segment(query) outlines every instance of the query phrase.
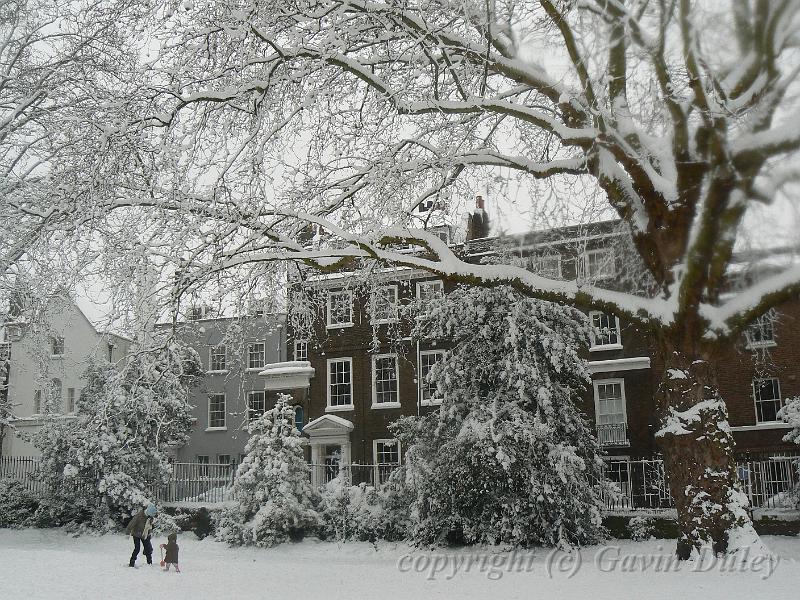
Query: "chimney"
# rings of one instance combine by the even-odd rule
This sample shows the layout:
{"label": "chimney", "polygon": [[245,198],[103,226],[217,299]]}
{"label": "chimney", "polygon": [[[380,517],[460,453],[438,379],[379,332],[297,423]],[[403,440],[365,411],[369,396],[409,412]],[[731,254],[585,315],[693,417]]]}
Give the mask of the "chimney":
{"label": "chimney", "polygon": [[468,215],[466,241],[485,238],[489,236],[490,225],[489,221],[489,217],[485,210],[484,198],[480,195],[476,197],[476,207],[474,212]]}

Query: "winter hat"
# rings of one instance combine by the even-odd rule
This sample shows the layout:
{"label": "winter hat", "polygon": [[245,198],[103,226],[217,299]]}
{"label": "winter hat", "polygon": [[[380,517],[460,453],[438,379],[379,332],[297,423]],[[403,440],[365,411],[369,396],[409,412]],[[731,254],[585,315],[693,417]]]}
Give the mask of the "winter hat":
{"label": "winter hat", "polygon": [[145,514],[149,517],[154,517],[157,513],[158,512],[156,507],[154,504],[150,503],[145,510]]}

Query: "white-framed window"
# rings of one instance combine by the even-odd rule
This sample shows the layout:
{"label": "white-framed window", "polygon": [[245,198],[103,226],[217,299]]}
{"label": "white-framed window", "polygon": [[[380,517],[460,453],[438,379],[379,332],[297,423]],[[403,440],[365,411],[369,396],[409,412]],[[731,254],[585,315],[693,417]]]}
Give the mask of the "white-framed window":
{"label": "white-framed window", "polygon": [[614,249],[608,248],[601,248],[584,252],[582,259],[582,270],[584,278],[594,280],[606,279],[613,278],[616,273]]}
{"label": "white-framed window", "polygon": [[348,327],[353,325],[353,301],[352,291],[348,290],[328,292],[327,301],[327,328],[344,327]]}
{"label": "white-framed window", "polygon": [[398,317],[398,287],[394,285],[380,287],[374,290],[371,295],[371,310],[372,322],[376,324],[389,323],[397,321]]}
{"label": "white-framed window", "polygon": [[266,409],[265,391],[250,391],[247,396],[248,416],[248,421],[253,421],[263,415]]}
{"label": "white-framed window", "polygon": [[614,445],[627,444],[627,418],[624,379],[619,379],[593,380],[595,408],[595,415],[598,437],[601,445]]}
{"label": "white-framed window", "polygon": [[419,301],[424,307],[433,302],[436,302],[443,298],[444,294],[444,288],[442,280],[428,280],[426,281],[420,281],[416,283],[416,296]]}
{"label": "white-framed window", "polygon": [[327,411],[346,410],[353,410],[352,381],[352,357],[344,357],[340,358],[328,359],[327,364],[328,404]]}
{"label": "white-framed window", "polygon": [[774,327],[776,320],[776,312],[772,309],[755,320],[746,328],[745,335],[748,348],[761,348],[775,346],[776,342]]}
{"label": "white-framed window", "polygon": [[780,384],[778,378],[762,378],[753,380],[753,393],[755,405],[756,419],[756,423],[766,423],[779,421],[777,414],[782,406]]}
{"label": "white-framed window", "polygon": [[65,350],[65,341],[64,337],[55,336],[50,338],[50,355],[53,357],[63,357]]}
{"label": "white-framed window", "polygon": [[69,387],[67,391],[66,412],[70,414],[75,413],[75,406],[76,392],[75,388]]}
{"label": "white-framed window", "polygon": [[437,350],[420,351],[419,374],[419,391],[420,403],[423,405],[432,405],[441,404],[442,400],[441,397],[437,397],[436,389],[436,385],[428,380],[428,376],[435,364],[443,360],[445,351]]}
{"label": "white-framed window", "polygon": [[622,349],[622,344],[619,319],[615,315],[592,310],[589,314],[590,322],[590,350]]}
{"label": "white-framed window", "polygon": [[265,348],[266,346],[264,342],[253,342],[248,345],[248,369],[263,369],[266,363],[265,356]]}
{"label": "white-framed window", "polygon": [[209,363],[209,370],[213,372],[219,372],[227,370],[226,347],[223,343],[210,348]]}
{"label": "white-framed window", "polygon": [[562,278],[562,273],[561,254],[543,254],[535,257],[534,262],[534,268],[536,273],[541,276],[554,279],[558,279]]}
{"label": "white-framed window", "polygon": [[224,393],[212,393],[208,395],[208,429],[226,429],[226,398]]}
{"label": "white-framed window", "polygon": [[204,307],[200,306],[190,306],[187,312],[187,321],[198,321],[204,318],[205,314]]}
{"label": "white-framed window", "polygon": [[299,339],[294,341],[294,350],[293,355],[295,361],[308,361],[308,340],[303,339]]}
{"label": "white-framed window", "polygon": [[210,459],[209,455],[197,455],[196,458],[196,462],[200,464],[206,465],[210,464]]}
{"label": "white-framed window", "polygon": [[375,483],[380,484],[386,482],[393,471],[400,465],[401,451],[400,441],[392,439],[377,439],[373,441],[373,453],[375,468]]}
{"label": "white-framed window", "polygon": [[61,379],[57,378],[53,378],[50,383],[49,390],[49,399],[48,406],[44,407],[46,412],[60,414],[63,410],[63,388]]}
{"label": "white-framed window", "polygon": [[33,414],[41,414],[42,410],[41,402],[42,394],[41,390],[38,389],[34,391],[33,404]]}
{"label": "white-framed window", "polygon": [[373,407],[399,406],[398,358],[396,354],[383,354],[373,356],[372,361],[372,373],[373,391],[372,395]]}
{"label": "white-framed window", "polygon": [[217,464],[223,465],[227,465],[232,464],[232,462],[231,455],[227,454],[218,454],[217,457]]}

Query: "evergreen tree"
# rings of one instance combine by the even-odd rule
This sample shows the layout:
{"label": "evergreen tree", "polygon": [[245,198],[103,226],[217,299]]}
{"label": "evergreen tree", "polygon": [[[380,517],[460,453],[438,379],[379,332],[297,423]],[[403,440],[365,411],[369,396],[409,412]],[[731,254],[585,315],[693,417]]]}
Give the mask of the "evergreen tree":
{"label": "evergreen tree", "polygon": [[443,400],[440,410],[426,417],[400,419],[393,428],[406,450],[406,467],[395,475],[414,491],[412,536],[418,543],[437,543],[452,535],[467,542],[555,545],[561,547],[594,542],[602,536],[600,492],[602,465],[595,435],[575,405],[589,380],[584,360],[579,355],[588,331],[584,315],[572,308],[522,297],[507,286],[493,289],[459,289],[417,319],[416,334],[427,339],[449,340],[453,347],[428,375]]}
{"label": "evergreen tree", "polygon": [[171,345],[158,352],[136,352],[121,371],[106,363],[90,365],[85,375],[86,384],[76,404],[76,420],[48,420],[34,438],[34,442],[42,453],[40,475],[46,481],[49,492],[41,506],[55,522],[92,520],[100,526],[110,518],[121,520],[152,497],[156,487],[166,483],[170,473],[168,455],[170,447],[186,443],[191,425],[191,407],[187,400],[187,388],[198,380],[202,373],[199,357],[193,349]]}
{"label": "evergreen tree", "polygon": [[281,393],[274,407],[249,425],[250,438],[245,449],[246,455],[238,469],[234,490],[239,506],[225,512],[218,523],[217,537],[232,544],[251,544],[261,546],[273,546],[307,530],[316,528],[319,522],[319,515],[314,509],[314,493],[311,483],[310,468],[303,456],[303,440],[295,425],[294,410],[288,403],[290,396]]}

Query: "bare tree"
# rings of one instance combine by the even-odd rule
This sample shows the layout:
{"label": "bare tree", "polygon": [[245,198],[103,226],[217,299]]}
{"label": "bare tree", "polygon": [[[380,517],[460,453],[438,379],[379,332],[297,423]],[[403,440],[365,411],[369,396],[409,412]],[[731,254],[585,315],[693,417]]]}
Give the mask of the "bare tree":
{"label": "bare tree", "polygon": [[[531,296],[613,312],[650,330],[658,346],[657,368],[664,374],[657,391],[663,426],[659,432],[680,521],[679,557],[707,544],[724,553],[756,538],[736,483],[733,440],[715,376],[720,351],[754,318],[800,291],[800,267],[792,266],[726,299],[726,275],[745,215],[754,204],[769,204],[798,174],[792,162],[800,142],[796,103],[798,1],[734,0],[728,3],[681,0],[547,0],[423,1],[313,0],[211,3],[199,0],[155,8],[145,23],[147,55],[127,122],[106,130],[111,158],[126,169],[105,169],[104,191],[74,209],[82,215],[105,216],[101,232],[149,248],[182,290],[237,273],[247,276],[275,261],[293,260],[322,269],[340,269],[370,259],[423,268],[452,281],[489,286],[506,283]],[[601,288],[586,281],[553,281],[515,266],[466,263],[434,235],[409,225],[414,208],[431,198],[451,203],[492,173],[550,183],[555,198],[581,187],[593,202],[598,192],[627,226],[635,248],[656,287],[651,296]],[[399,242],[417,244],[425,253],[398,252]],[[317,244],[309,243],[308,225],[318,226]]]}

